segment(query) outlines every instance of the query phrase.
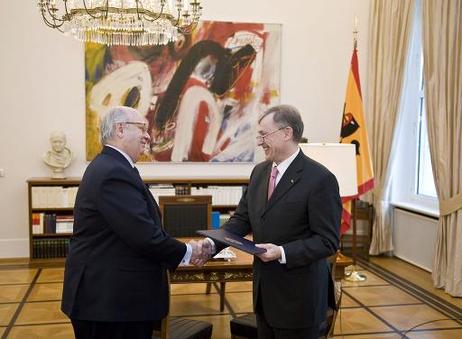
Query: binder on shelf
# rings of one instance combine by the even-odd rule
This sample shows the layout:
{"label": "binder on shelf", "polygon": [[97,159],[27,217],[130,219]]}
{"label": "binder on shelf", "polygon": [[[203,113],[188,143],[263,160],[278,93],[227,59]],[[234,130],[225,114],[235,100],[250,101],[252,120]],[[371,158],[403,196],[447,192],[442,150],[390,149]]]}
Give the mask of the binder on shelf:
{"label": "binder on shelf", "polygon": [[212,227],[213,229],[217,229],[220,228],[220,212],[214,211],[212,213],[211,219],[212,223]]}

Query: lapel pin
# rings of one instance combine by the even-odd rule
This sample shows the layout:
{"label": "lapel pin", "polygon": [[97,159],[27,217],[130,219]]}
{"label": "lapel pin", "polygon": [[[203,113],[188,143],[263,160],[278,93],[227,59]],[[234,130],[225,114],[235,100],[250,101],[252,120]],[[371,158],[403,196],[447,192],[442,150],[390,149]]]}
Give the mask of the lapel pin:
{"label": "lapel pin", "polygon": [[294,179],[291,179],[291,183],[293,184],[294,183]]}

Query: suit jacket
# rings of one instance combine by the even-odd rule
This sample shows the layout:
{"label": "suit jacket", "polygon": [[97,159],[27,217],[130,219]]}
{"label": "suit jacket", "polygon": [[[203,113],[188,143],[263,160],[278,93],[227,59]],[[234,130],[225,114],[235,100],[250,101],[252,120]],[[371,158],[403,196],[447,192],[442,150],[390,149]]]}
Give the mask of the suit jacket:
{"label": "suit jacket", "polygon": [[80,184],[74,209],[74,233],[70,241],[69,255],[66,261],[62,302],[61,310],[72,319],[99,321],[147,321],[160,319],[168,313],[168,287],[166,277],[166,269],[175,269],[183,258],[186,251],[186,246],[168,235],[162,228],[158,206],[137,172],[124,157],[121,153],[109,147],[104,147],[103,151],[88,166]]}
{"label": "suit jacket", "polygon": [[253,286],[254,310],[258,304],[262,307],[266,319],[270,326],[278,328],[303,328],[318,324],[325,320],[328,304],[335,305],[333,284],[326,258],[334,254],[338,248],[342,206],[336,177],[322,165],[307,157],[300,151],[280,180],[268,202],[267,197],[268,184],[272,163],[268,161],[259,164],[253,169],[248,187],[239,204],[235,213],[223,227],[230,232],[243,236],[252,232],[255,243],[272,243],[283,247],[286,257],[286,264],[281,264],[277,260],[265,263],[255,256],[253,268]]}

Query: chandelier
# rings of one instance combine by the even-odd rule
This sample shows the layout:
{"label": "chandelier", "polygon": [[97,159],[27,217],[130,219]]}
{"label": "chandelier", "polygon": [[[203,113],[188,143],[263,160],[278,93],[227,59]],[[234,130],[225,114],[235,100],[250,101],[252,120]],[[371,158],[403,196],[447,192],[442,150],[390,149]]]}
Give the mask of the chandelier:
{"label": "chandelier", "polygon": [[200,0],[160,0],[38,0],[38,7],[46,25],[73,36],[79,40],[87,42],[92,42],[109,45],[129,45],[134,46],[167,44],[169,42],[178,40],[178,34],[189,34],[196,25],[201,15]]}

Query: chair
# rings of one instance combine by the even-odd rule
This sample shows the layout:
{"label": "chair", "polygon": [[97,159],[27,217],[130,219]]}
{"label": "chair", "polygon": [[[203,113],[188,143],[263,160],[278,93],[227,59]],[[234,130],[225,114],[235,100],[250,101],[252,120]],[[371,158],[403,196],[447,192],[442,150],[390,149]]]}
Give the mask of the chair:
{"label": "chair", "polygon": [[245,315],[230,320],[230,330],[232,339],[245,339],[243,338],[257,339],[257,335],[256,316],[253,312],[249,314]]}
{"label": "chair", "polygon": [[212,335],[213,325],[207,322],[198,320],[189,319],[181,317],[169,317],[162,319],[159,327],[155,327],[153,334],[151,338],[156,339],[210,339]]}
{"label": "chair", "polygon": [[340,309],[342,295],[341,282],[341,278],[337,279],[338,275],[336,273],[337,261],[337,257],[339,253],[338,251],[336,254],[331,256],[327,259],[330,265],[331,270],[331,274],[334,288],[335,302],[335,308],[328,308],[326,320],[325,324],[321,324],[321,333],[324,333],[318,339],[332,338],[334,334],[335,323],[338,313]]}
{"label": "chair", "polygon": [[373,205],[364,201],[355,199],[353,204],[354,208],[352,208],[352,228],[351,233],[349,232],[343,234],[341,240],[342,252],[352,256],[355,260],[358,255],[366,259],[369,257],[369,250],[372,238],[372,229],[375,211]]}
{"label": "chair", "polygon": [[[178,195],[176,196],[159,196],[159,204],[163,219],[163,227],[172,237],[197,237],[196,231],[203,229],[211,229],[212,195]],[[219,292],[220,296],[220,311],[224,311],[224,304],[225,282],[220,282]],[[209,282],[206,287],[206,294],[210,293],[212,284]]]}
{"label": "chair", "polygon": [[[327,311],[327,315],[325,323],[321,324],[319,339],[332,338],[334,330],[337,314],[340,307],[341,299],[341,282],[335,279],[336,261],[337,254],[327,258],[331,268],[331,275],[333,280],[335,291],[335,301],[336,307],[333,309],[329,307]],[[247,338],[256,339],[257,337],[256,315],[252,313],[243,316],[237,317],[231,320],[230,323],[231,339],[242,339]]]}
{"label": "chair", "polygon": [[159,204],[163,219],[163,225],[165,230],[173,237],[197,237],[196,230],[211,229],[212,196],[208,195],[201,196],[197,195],[180,195],[176,196],[159,196]]}
{"label": "chair", "polygon": [[[210,339],[212,334],[213,325],[207,322],[198,320],[189,319],[181,317],[170,317],[168,314],[154,329],[152,339]],[[167,270],[168,285],[169,287],[169,303],[170,301],[170,277]]]}

